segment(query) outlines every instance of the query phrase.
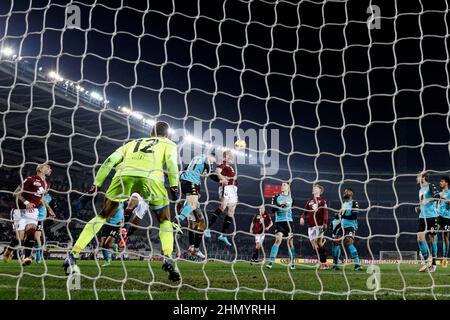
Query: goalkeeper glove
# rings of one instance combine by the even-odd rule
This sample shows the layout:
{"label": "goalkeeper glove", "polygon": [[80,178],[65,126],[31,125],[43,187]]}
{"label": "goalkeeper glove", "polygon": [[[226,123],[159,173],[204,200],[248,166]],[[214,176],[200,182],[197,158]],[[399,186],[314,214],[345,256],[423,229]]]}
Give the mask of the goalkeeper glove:
{"label": "goalkeeper glove", "polygon": [[170,187],[170,190],[171,200],[174,201],[178,200],[178,188],[177,186],[174,186]]}
{"label": "goalkeeper glove", "polygon": [[78,211],[85,208],[88,202],[92,200],[93,194],[97,191],[97,187],[98,186],[92,185],[90,189],[87,193],[87,194],[82,195],[75,203],[75,207]]}

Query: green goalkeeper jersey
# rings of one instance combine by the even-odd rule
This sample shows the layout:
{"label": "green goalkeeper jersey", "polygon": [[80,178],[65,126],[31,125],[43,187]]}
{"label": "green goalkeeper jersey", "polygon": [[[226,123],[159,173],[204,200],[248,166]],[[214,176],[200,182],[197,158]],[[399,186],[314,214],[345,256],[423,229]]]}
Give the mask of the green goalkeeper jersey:
{"label": "green goalkeeper jersey", "polygon": [[160,181],[163,185],[166,171],[168,177],[170,186],[177,186],[179,179],[178,160],[177,147],[175,143],[169,139],[164,137],[152,137],[133,140],[118,149],[107,158],[101,166],[95,178],[95,184],[100,188],[114,166],[116,172],[114,177],[124,177],[128,176],[141,177],[146,177],[153,181]]}

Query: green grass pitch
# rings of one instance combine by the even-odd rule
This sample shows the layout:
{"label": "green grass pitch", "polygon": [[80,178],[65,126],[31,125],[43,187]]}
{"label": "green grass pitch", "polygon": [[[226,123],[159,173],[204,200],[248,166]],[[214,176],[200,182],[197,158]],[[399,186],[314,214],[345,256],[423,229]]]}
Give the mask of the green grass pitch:
{"label": "green grass pitch", "polygon": [[419,265],[379,265],[380,269],[381,289],[375,293],[366,286],[371,274],[367,273],[367,265],[363,271],[354,272],[351,265],[340,271],[317,270],[313,264],[298,265],[296,270],[289,270],[283,265],[275,265],[271,271],[260,265],[251,265],[245,262],[228,263],[222,262],[209,262],[205,264],[183,261],[178,263],[183,279],[178,285],[169,282],[165,273],[161,269],[161,262],[125,261],[115,261],[109,266],[101,268],[102,261],[78,261],[82,273],[80,290],[67,290],[67,280],[61,267],[62,261],[52,260],[40,265],[34,264],[23,269],[14,259],[10,264],[0,263],[0,299],[80,299],[84,300],[99,299],[182,299],[188,300],[213,299],[244,299],[248,300],[275,299],[439,299],[450,299],[450,269],[439,267],[434,274],[418,272]]}

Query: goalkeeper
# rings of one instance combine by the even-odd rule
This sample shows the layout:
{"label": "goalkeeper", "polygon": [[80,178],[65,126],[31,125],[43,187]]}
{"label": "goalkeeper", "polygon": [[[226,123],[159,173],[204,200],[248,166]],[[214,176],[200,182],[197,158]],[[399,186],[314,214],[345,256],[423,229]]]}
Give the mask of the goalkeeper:
{"label": "goalkeeper", "polygon": [[103,206],[99,214],[88,222],[79,237],[64,264],[66,274],[70,273],[69,269],[76,264],[76,260],[81,252],[89,243],[106,222],[114,215],[120,203],[129,199],[132,193],[137,192],[147,201],[151,210],[156,214],[160,224],[160,230],[159,235],[164,256],[163,270],[169,273],[169,280],[180,281],[180,276],[174,263],[171,258],[174,244],[173,228],[170,217],[169,202],[167,191],[164,185],[165,177],[164,165],[168,176],[172,199],[176,198],[178,193],[179,173],[177,162],[178,157],[176,144],[168,138],[169,125],[165,122],[157,122],[152,130],[150,138],[134,139],[118,149],[107,158],[98,171],[94,183],[89,192],[94,193],[100,188],[114,166],[116,172],[109,187],[106,192]]}

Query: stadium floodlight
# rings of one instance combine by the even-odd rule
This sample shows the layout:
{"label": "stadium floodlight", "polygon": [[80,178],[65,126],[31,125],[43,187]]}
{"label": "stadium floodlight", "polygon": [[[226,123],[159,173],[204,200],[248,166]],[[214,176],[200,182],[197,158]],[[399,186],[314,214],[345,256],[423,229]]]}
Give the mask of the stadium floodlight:
{"label": "stadium floodlight", "polygon": [[96,100],[103,101],[103,98],[99,93],[95,92],[91,92],[90,95],[90,97]]}
{"label": "stadium floodlight", "polygon": [[131,110],[127,107],[120,107],[120,110],[125,113],[128,114],[132,113],[131,112]]}
{"label": "stadium floodlight", "polygon": [[48,73],[48,77],[59,82],[63,81],[64,80],[62,76],[61,76],[57,73],[55,71],[51,71]]}
{"label": "stadium floodlight", "polygon": [[1,54],[6,57],[10,57],[14,55],[15,55],[15,50],[10,47],[4,47],[3,49],[2,47]]}
{"label": "stadium floodlight", "polygon": [[132,112],[131,115],[133,118],[140,120],[144,119],[144,116],[141,114],[137,112]]}
{"label": "stadium floodlight", "polygon": [[202,140],[195,137],[190,134],[189,134],[185,136],[186,141],[189,143],[201,145],[205,144],[204,143]]}

